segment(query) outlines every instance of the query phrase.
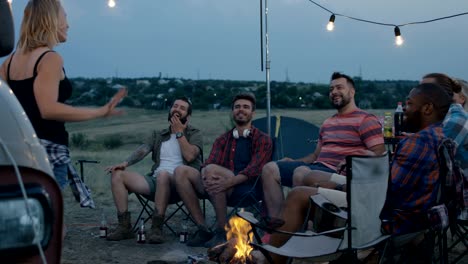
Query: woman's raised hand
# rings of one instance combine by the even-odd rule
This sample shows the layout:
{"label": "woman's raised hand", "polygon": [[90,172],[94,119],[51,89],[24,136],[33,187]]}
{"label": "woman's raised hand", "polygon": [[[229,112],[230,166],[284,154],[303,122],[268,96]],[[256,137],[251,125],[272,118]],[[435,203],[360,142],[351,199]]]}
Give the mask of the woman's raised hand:
{"label": "woman's raised hand", "polygon": [[127,94],[127,88],[123,87],[125,88],[120,88],[118,92],[114,95],[108,103],[102,107],[104,111],[104,117],[110,116],[119,115],[123,113],[123,110],[119,110],[115,109],[115,108]]}

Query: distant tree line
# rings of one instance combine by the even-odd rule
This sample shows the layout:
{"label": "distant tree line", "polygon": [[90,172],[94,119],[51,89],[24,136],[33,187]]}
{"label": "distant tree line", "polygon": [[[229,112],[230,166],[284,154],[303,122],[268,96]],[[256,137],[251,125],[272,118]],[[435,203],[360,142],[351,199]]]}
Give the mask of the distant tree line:
{"label": "distant tree line", "polygon": [[[186,96],[191,98],[193,104],[196,109],[217,109],[230,108],[231,98],[236,94],[242,91],[250,91],[256,95],[258,108],[266,108],[266,83],[258,81],[208,80],[198,80],[150,77],[148,78],[72,78],[74,90],[70,103],[74,105],[102,105],[114,94],[115,90],[122,86],[128,87],[129,93],[121,104],[122,106],[153,109],[165,109],[170,106],[174,99],[181,96]],[[327,109],[332,108],[328,96],[329,84],[319,84],[299,82],[282,82],[272,81],[270,85],[271,95],[271,107],[276,109],[287,108]],[[355,76],[356,90],[356,101],[359,107],[366,109],[385,109],[394,108],[398,101],[404,101],[408,93],[417,83],[416,81],[396,80],[377,81],[373,80],[364,80]]]}

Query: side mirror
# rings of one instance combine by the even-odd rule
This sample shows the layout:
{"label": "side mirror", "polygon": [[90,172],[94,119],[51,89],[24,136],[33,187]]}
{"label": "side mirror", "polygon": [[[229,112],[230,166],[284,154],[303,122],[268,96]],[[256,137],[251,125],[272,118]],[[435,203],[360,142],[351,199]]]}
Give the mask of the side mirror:
{"label": "side mirror", "polygon": [[0,57],[6,56],[12,52],[14,47],[14,30],[13,19],[10,4],[5,0],[0,0],[0,53]]}

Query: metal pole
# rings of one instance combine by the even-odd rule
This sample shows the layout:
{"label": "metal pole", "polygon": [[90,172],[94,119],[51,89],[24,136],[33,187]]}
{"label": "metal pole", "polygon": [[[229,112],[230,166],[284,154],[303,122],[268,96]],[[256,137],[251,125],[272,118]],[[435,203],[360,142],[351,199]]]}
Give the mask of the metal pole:
{"label": "metal pole", "polygon": [[266,62],[266,75],[267,97],[267,129],[268,133],[272,138],[273,136],[271,130],[271,103],[270,82],[270,68],[269,49],[269,45],[268,24],[268,8],[267,1],[269,0],[265,0],[265,38],[266,54],[265,58]]}
{"label": "metal pole", "polygon": [[84,171],[83,160],[80,160],[80,167],[81,179],[83,183],[84,181]]}
{"label": "metal pole", "polygon": [[85,160],[81,159],[75,163],[80,165],[80,169],[81,179],[84,184],[84,163],[100,163],[99,161],[89,160]]}

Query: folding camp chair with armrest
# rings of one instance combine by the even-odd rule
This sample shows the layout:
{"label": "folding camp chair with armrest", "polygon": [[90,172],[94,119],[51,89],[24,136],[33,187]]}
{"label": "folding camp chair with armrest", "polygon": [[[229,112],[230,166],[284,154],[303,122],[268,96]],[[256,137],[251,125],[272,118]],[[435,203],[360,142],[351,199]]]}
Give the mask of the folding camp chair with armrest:
{"label": "folding camp chair with armrest", "polygon": [[228,214],[228,219],[242,208],[248,211],[252,211],[256,214],[260,214],[262,210],[262,202],[261,197],[263,196],[262,193],[260,180],[260,176],[255,179],[251,189],[244,193],[242,197],[239,200],[235,201],[228,199],[227,204],[229,207],[233,207],[231,211]]}
{"label": "folding camp chair with armrest", "polygon": [[455,263],[462,259],[468,252],[468,208],[466,208],[466,203],[463,196],[467,188],[468,182],[466,176],[458,163],[455,159],[456,144],[451,138],[445,138],[438,147],[438,160],[440,167],[440,195],[438,203],[447,205],[448,217],[451,234],[454,240],[450,246],[448,246],[447,237],[447,233],[448,229],[441,230],[437,233],[439,240],[437,241],[439,245],[440,257],[441,262],[449,263],[449,251],[453,250],[457,244],[464,243],[465,251],[455,258],[451,263]]}
{"label": "folding camp chair with armrest", "polygon": [[[251,244],[258,249],[271,261],[270,253],[285,256],[292,258],[309,258],[315,261],[328,261],[337,259],[344,255],[353,257],[351,261],[357,260],[357,250],[373,247],[389,238],[389,236],[381,234],[381,222],[379,216],[385,202],[389,176],[389,166],[387,154],[380,156],[349,156],[346,158],[347,162],[347,192],[346,197],[348,206],[347,211],[347,218],[345,227],[319,233],[314,233],[309,231],[301,233],[285,233],[292,236],[283,246],[276,247],[266,244],[260,242]],[[258,226],[247,213],[238,213],[239,216],[251,222],[254,233]],[[327,236],[333,233],[344,232],[343,236],[338,238]],[[256,235],[257,241],[260,236]]]}
{"label": "folding camp chair with armrest", "polygon": [[[414,245],[413,241],[418,240],[418,243],[424,243],[427,250],[421,250],[425,256],[432,253],[432,261],[435,263],[449,263],[449,250],[454,247],[447,247],[447,233],[449,225],[451,230],[457,235],[458,225],[457,212],[462,202],[456,191],[457,185],[462,184],[463,178],[463,174],[459,171],[454,159],[455,147],[456,146],[452,139],[448,138],[444,138],[438,146],[437,156],[439,167],[439,177],[435,192],[437,192],[437,199],[434,207],[444,205],[446,210],[440,210],[441,214],[436,219],[445,219],[447,224],[443,225],[442,221],[431,223],[433,225],[425,229],[412,233],[392,236],[390,240],[390,253],[392,260],[398,263],[404,261],[410,261],[408,256],[405,256],[405,252],[415,258],[420,258],[420,256],[414,256]],[[460,258],[456,258],[455,262],[465,255],[463,253]],[[384,257],[390,258],[388,255]]]}
{"label": "folding camp chair with armrest", "polygon": [[452,254],[450,255],[455,255],[456,247],[459,246],[464,247],[465,249],[461,251],[459,255],[454,258],[451,262],[452,263],[456,263],[464,258],[468,253],[468,211],[467,209],[466,213],[466,215],[462,214],[458,217],[457,221],[456,226],[452,231],[451,236],[452,234],[452,240],[453,240],[451,244],[448,248],[447,251]]}

